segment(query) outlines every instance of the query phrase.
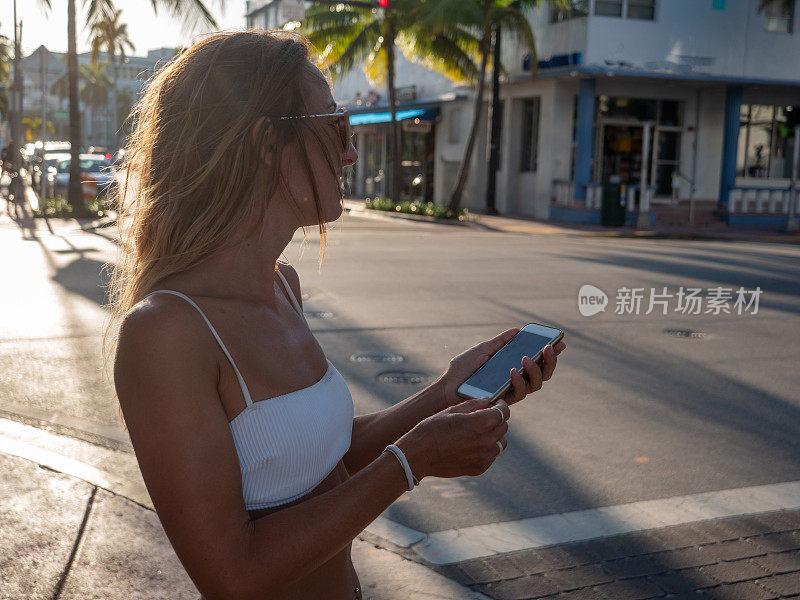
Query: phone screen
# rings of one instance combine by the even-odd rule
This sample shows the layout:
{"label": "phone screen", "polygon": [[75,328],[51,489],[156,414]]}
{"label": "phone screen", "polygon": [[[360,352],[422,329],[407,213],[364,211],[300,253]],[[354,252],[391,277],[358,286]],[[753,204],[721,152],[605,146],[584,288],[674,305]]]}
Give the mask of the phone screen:
{"label": "phone screen", "polygon": [[521,371],[522,367],[521,361],[524,356],[535,357],[553,338],[525,331],[520,331],[511,341],[496,353],[474,374],[465,383],[490,393],[497,391],[508,381],[510,370],[515,367]]}

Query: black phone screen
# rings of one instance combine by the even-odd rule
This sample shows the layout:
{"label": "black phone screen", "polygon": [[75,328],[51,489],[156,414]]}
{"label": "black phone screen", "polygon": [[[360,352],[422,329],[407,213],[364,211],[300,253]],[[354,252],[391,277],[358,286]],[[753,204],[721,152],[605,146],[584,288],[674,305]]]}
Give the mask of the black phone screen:
{"label": "black phone screen", "polygon": [[525,356],[535,357],[553,338],[524,331],[520,331],[511,341],[497,352],[474,374],[464,383],[486,391],[491,394],[500,389],[509,379],[510,369],[515,368],[522,371],[521,359]]}

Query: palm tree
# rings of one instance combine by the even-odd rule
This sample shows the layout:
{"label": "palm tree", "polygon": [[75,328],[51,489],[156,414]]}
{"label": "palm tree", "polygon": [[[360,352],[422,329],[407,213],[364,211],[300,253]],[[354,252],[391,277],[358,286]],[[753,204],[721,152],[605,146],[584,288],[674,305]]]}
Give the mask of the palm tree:
{"label": "palm tree", "polygon": [[[67,0],[68,55],[69,121],[69,135],[71,146],[70,181],[68,193],[68,203],[81,207],[83,203],[80,182],[80,170],[79,157],[81,145],[81,133],[79,100],[76,25],[77,17],[76,0]],[[182,19],[188,31],[193,31],[203,24],[216,28],[217,24],[203,0],[150,0],[154,11],[163,8],[173,16]],[[114,8],[113,0],[82,0],[82,6],[88,5],[88,22],[92,22],[103,11],[113,12]],[[45,9],[51,9],[51,0],[38,0]],[[215,0],[220,7],[224,7],[226,0]]]}
{"label": "palm tree", "polygon": [[396,47],[410,60],[421,62],[456,80],[467,80],[475,77],[476,67],[469,53],[476,51],[476,40],[471,33],[457,26],[447,31],[421,31],[417,25],[419,12],[431,9],[424,0],[393,0],[388,10],[346,5],[314,5],[307,10],[302,25],[302,31],[321,52],[320,66],[330,69],[334,78],[338,79],[360,65],[371,84],[387,87],[391,122],[390,140],[392,172],[390,196],[396,201],[400,200],[401,166],[401,140],[396,116],[397,106],[395,86],[395,53]]}
{"label": "palm tree", "polygon": [[91,61],[93,65],[97,63],[100,51],[104,50],[110,59],[112,68],[112,81],[110,102],[111,108],[113,135],[113,146],[119,146],[119,126],[117,118],[117,56],[121,57],[119,62],[124,62],[126,58],[126,49],[132,51],[136,49],[128,35],[127,24],[120,23],[121,8],[112,12],[105,10],[100,12],[90,26],[91,34]]}
{"label": "palm tree", "polygon": [[[529,9],[541,4],[542,0],[437,0],[434,6],[420,16],[422,20],[418,26],[426,29],[447,31],[456,25],[471,31],[475,32],[480,59],[474,103],[473,121],[456,180],[448,201],[448,208],[455,210],[459,207],[469,173],[471,160],[481,116],[486,75],[491,56],[493,31],[501,27],[523,43],[525,52],[530,53],[532,66],[537,64],[534,34],[525,13]],[[565,4],[565,0],[547,0],[559,6]],[[531,71],[531,76],[535,78],[535,66]],[[492,65],[502,70],[502,65]]]}
{"label": "palm tree", "polygon": [[9,90],[11,85],[10,66],[13,60],[13,44],[7,36],[0,35],[0,115],[4,119],[8,118],[9,104]]}

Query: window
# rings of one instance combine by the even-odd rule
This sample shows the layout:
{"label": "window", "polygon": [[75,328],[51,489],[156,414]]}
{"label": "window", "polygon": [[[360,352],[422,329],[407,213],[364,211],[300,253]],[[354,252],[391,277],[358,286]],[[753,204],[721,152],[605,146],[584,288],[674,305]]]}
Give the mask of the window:
{"label": "window", "polygon": [[792,33],[792,28],[794,0],[774,0],[765,5],[763,9],[765,20],[764,26],[767,31],[782,33]]}
{"label": "window", "polygon": [[655,0],[595,0],[595,5],[594,14],[598,16],[615,17],[623,17],[631,19],[650,20],[655,20]]}
{"label": "window", "polygon": [[559,22],[579,17],[587,16],[588,12],[588,0],[571,0],[568,6],[551,7],[551,22]]}
{"label": "window", "polygon": [[622,0],[595,0],[595,15],[599,16],[622,17]]}
{"label": "window", "polygon": [[523,100],[522,139],[520,170],[524,172],[533,172],[537,171],[538,149],[539,117],[540,109],[540,98],[531,98]]}
{"label": "window", "polygon": [[655,16],[655,0],[628,0],[628,4],[627,17],[631,19],[654,20]]}
{"label": "window", "polygon": [[740,125],[739,146],[737,158],[737,176],[742,177],[771,179],[776,178],[783,179],[791,177],[791,165],[794,149],[794,126],[800,123],[800,106],[742,105]]}

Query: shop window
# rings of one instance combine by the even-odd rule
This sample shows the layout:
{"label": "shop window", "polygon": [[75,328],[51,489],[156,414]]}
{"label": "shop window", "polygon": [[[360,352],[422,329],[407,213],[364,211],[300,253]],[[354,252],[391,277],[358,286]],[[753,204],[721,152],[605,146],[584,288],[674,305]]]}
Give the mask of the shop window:
{"label": "shop window", "polygon": [[622,16],[622,0],[595,0],[595,15],[599,16],[620,17]]}
{"label": "shop window", "polygon": [[631,19],[654,20],[655,16],[655,0],[628,0],[627,17]]}
{"label": "shop window", "polygon": [[762,7],[765,17],[764,27],[768,31],[782,33],[792,33],[794,1],[778,0],[773,0]]}
{"label": "shop window", "polygon": [[588,0],[572,0],[566,4],[569,6],[551,6],[551,22],[559,22],[579,17],[587,16],[588,12]]}
{"label": "shop window", "polygon": [[520,170],[524,172],[536,172],[537,168],[540,106],[540,98],[528,98],[523,101],[522,138],[521,157]]}
{"label": "shop window", "polygon": [[792,168],[791,164],[794,150],[794,127],[800,123],[800,106],[743,105],[741,113],[739,145],[737,160],[737,175],[741,177],[771,179],[787,179],[791,177]]}

